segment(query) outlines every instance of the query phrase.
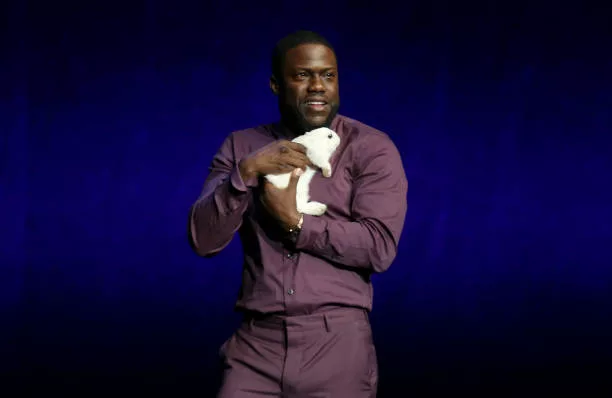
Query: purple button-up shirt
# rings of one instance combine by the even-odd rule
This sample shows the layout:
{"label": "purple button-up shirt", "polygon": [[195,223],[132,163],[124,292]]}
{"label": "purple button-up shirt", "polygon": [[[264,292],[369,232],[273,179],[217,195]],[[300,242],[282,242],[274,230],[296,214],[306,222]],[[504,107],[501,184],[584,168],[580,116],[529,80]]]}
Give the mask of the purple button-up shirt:
{"label": "purple button-up shirt", "polygon": [[387,135],[365,124],[338,114],[330,126],[340,137],[341,143],[331,159],[332,178],[324,178],[319,171],[310,183],[310,200],[328,204],[328,211],[322,216],[305,215],[299,235],[289,240],[281,234],[262,209],[258,199],[259,191],[259,180],[243,181],[237,166],[240,159],[275,140],[284,138],[277,124],[271,124],[234,132],[228,136],[214,157],[201,195],[192,207],[190,219],[190,241],[195,252],[204,257],[213,256],[229,244],[235,232],[239,233],[244,252],[242,283],[236,306],[237,310],[248,310],[265,313],[306,314],[331,306],[352,306],[372,310],[373,291],[370,276],[388,269],[395,257],[407,210],[407,182],[400,155],[395,145]]}

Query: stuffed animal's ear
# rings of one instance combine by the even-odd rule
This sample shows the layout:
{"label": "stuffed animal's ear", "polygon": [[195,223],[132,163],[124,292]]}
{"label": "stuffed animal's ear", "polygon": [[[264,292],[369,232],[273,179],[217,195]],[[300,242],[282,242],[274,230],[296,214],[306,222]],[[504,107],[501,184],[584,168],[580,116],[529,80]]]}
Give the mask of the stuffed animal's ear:
{"label": "stuffed animal's ear", "polygon": [[271,89],[275,96],[279,94],[279,85],[277,80],[275,76],[273,75],[272,75],[269,82],[270,86]]}

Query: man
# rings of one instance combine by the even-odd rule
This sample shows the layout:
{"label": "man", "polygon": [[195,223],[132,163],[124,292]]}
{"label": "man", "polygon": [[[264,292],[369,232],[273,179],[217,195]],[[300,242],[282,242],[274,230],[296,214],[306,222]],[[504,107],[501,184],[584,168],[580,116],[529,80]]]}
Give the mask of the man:
{"label": "man", "polygon": [[[376,396],[378,376],[376,356],[368,315],[372,307],[371,274],[385,271],[394,260],[407,209],[407,182],[398,150],[387,135],[364,124],[339,114],[338,68],[334,50],[324,38],[313,32],[298,31],[280,40],[273,53],[270,86],[277,98],[281,117],[279,122],[234,132],[228,136],[214,158],[201,195],[190,211],[190,241],[195,252],[204,257],[213,256],[227,246],[237,230],[244,250],[242,285],[235,307],[245,315],[241,326],[222,346],[220,352],[225,365],[219,398],[240,398],[272,396],[294,398],[311,397],[355,398]],[[310,185],[311,199],[328,204],[328,210],[322,217],[299,214],[296,209],[296,183],[302,169],[310,164],[304,147],[289,140],[305,132],[324,125],[337,132],[342,142],[332,158],[332,177],[327,179],[317,172]],[[266,182],[262,175],[292,172],[290,187],[282,191]]]}

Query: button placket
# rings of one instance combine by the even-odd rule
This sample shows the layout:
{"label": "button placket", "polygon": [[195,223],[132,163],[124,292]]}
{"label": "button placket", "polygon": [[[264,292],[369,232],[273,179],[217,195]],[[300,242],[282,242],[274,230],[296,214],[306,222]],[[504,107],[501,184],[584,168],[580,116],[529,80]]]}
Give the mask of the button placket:
{"label": "button placket", "polygon": [[287,308],[291,306],[291,301],[295,296],[296,292],[294,284],[295,267],[297,266],[298,253],[287,250],[283,251],[283,263],[285,263],[283,280],[284,296],[285,307]]}

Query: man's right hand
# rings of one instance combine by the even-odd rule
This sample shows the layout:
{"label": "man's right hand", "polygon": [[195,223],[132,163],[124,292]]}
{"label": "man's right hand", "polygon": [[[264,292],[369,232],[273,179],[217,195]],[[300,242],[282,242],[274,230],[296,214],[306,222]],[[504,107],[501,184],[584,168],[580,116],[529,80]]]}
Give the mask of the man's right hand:
{"label": "man's right hand", "polygon": [[263,175],[270,174],[279,174],[288,173],[297,168],[305,169],[307,166],[314,167],[306,155],[306,149],[303,145],[287,140],[279,140],[269,144],[243,158],[239,163],[239,168],[242,179],[246,181],[252,178],[257,178]]}

